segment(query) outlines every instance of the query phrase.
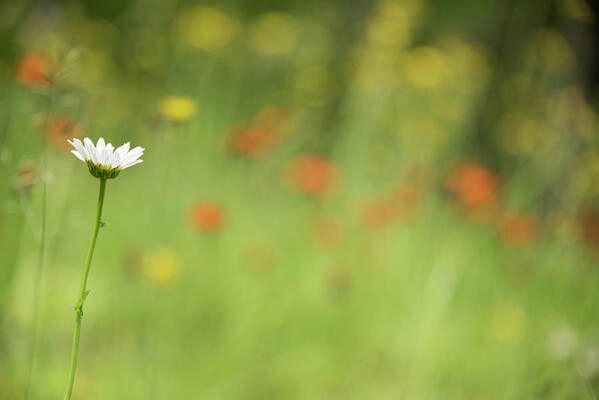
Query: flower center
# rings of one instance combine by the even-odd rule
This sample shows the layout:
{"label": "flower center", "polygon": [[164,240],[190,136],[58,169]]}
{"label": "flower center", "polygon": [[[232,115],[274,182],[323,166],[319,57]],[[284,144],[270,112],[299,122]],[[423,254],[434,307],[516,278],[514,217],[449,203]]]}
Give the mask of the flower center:
{"label": "flower center", "polygon": [[97,178],[108,179],[112,179],[116,178],[119,174],[121,170],[119,167],[115,168],[107,166],[100,164],[96,164],[90,161],[87,162],[89,171],[91,175]]}

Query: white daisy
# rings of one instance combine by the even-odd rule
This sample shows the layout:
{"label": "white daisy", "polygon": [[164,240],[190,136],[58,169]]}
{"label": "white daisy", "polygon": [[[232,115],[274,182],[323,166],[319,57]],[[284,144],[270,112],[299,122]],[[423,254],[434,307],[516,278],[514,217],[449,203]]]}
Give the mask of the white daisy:
{"label": "white daisy", "polygon": [[79,159],[87,164],[90,172],[95,177],[105,179],[111,179],[116,177],[122,170],[144,161],[138,158],[142,156],[145,149],[138,146],[130,150],[130,141],[115,149],[111,143],[105,143],[104,138],[99,138],[95,146],[91,139],[85,137],[83,143],[78,139],[66,140],[75,148],[71,152]]}

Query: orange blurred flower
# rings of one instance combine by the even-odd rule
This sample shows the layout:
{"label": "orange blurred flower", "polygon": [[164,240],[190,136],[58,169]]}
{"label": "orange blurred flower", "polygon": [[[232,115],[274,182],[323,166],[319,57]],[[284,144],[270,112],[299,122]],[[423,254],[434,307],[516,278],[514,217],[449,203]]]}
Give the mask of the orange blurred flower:
{"label": "orange blurred flower", "polygon": [[407,184],[397,186],[393,189],[392,196],[393,201],[401,205],[403,209],[407,211],[411,210],[417,206],[420,202],[422,195],[421,190],[414,186]]}
{"label": "orange blurred flower", "polygon": [[579,219],[582,232],[585,238],[589,244],[595,247],[599,248],[599,212],[593,209],[589,208],[584,208],[579,214]]}
{"label": "orange blurred flower", "polygon": [[339,172],[336,166],[330,161],[322,157],[310,155],[303,155],[297,157],[290,161],[287,171],[289,179],[294,188],[300,192],[309,194],[320,198],[329,196],[335,192],[338,188],[340,183]]}
{"label": "orange blurred flower", "polygon": [[258,157],[264,153],[267,149],[277,142],[277,138],[273,131],[259,125],[237,126],[230,132],[229,141],[229,147],[232,152],[238,154],[243,154],[253,158]]}
{"label": "orange blurred flower", "polygon": [[365,206],[364,207],[360,216],[360,225],[366,229],[376,229],[387,225],[396,219],[399,211],[395,204],[387,200],[375,200]]}
{"label": "orange blurred flower", "polygon": [[420,202],[421,194],[420,190],[410,185],[402,185],[397,187],[388,195],[380,199],[377,199],[366,204],[363,208],[360,217],[360,225],[366,229],[376,229],[384,227],[391,223],[402,219],[410,215],[415,209]]}
{"label": "orange blurred flower", "polygon": [[498,226],[498,233],[500,238],[505,242],[511,245],[522,246],[529,244],[534,238],[537,232],[537,220],[533,216],[516,212],[511,212],[501,217]]}
{"label": "orange blurred flower", "polygon": [[244,155],[255,158],[260,156],[273,146],[281,142],[289,129],[290,121],[288,113],[284,110],[277,107],[266,107],[260,111],[252,123],[246,125],[234,127],[229,134],[229,149],[234,153]]}
{"label": "orange blurred flower", "polygon": [[472,209],[490,205],[495,201],[498,195],[499,183],[498,177],[488,169],[478,164],[468,161],[462,161],[452,170],[446,183],[447,188],[457,199],[461,204],[467,208]]}
{"label": "orange blurred flower", "polygon": [[51,60],[41,53],[30,51],[23,54],[17,62],[16,69],[16,78],[18,82],[30,88],[37,88],[47,86],[52,82],[51,73],[54,68],[54,65]]}
{"label": "orange blurred flower", "polygon": [[65,151],[71,150],[71,147],[67,141],[67,139],[82,137],[84,132],[79,125],[72,121],[69,117],[62,115],[57,115],[52,117],[48,117],[49,119],[45,136],[47,140],[54,144],[59,148]]}
{"label": "orange blurred flower", "polygon": [[30,189],[37,183],[41,180],[41,172],[37,166],[33,162],[29,161],[25,161],[20,165],[15,181],[15,189],[19,191],[26,191]]}
{"label": "orange blurred flower", "polygon": [[189,214],[189,219],[192,225],[197,229],[201,231],[208,232],[218,231],[222,227],[224,220],[224,211],[221,205],[216,203],[200,201],[191,207]]}
{"label": "orange blurred flower", "polygon": [[292,121],[291,116],[288,111],[283,108],[275,106],[269,106],[262,108],[255,119],[255,123],[276,132],[281,135],[289,132],[292,126]]}
{"label": "orange blurred flower", "polygon": [[341,294],[347,291],[351,287],[352,281],[350,274],[344,269],[339,267],[335,267],[329,269],[326,274],[325,278],[325,282],[329,290],[335,294]]}

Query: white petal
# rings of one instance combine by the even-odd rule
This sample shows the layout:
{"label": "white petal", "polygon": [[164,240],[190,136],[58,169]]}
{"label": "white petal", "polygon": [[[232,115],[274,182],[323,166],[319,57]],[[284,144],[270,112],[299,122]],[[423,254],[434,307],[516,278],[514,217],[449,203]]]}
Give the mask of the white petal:
{"label": "white petal", "polygon": [[85,138],[84,139],[84,145],[89,157],[89,160],[96,164],[98,163],[98,160],[96,148],[91,140],[87,137]]}
{"label": "white petal", "polygon": [[120,162],[120,157],[118,152],[114,152],[112,156],[111,163],[110,161],[111,167],[115,168],[119,166]]}
{"label": "white petal", "polygon": [[106,148],[104,148],[101,154],[101,161],[102,165],[104,165],[108,166],[109,164],[109,154]]}
{"label": "white petal", "polygon": [[130,146],[130,142],[127,142],[117,148],[115,152],[117,152],[121,154],[121,156],[125,154],[129,151]]}
{"label": "white petal", "polygon": [[105,164],[111,166],[114,160],[114,148],[112,144],[107,142],[105,150],[106,154]]}
{"label": "white petal", "polygon": [[84,162],[87,161],[84,158],[79,152],[75,150],[71,150],[72,155],[73,154],[79,159]]}
{"label": "white petal", "polygon": [[83,142],[82,144],[80,139],[75,138],[70,142],[69,142],[81,155],[87,158],[87,153],[85,150],[85,146],[83,146]]}
{"label": "white petal", "polygon": [[106,144],[103,138],[101,136],[98,140],[97,149],[99,157],[99,162],[103,165],[107,165],[107,159]]}
{"label": "white petal", "polygon": [[89,160],[89,156],[84,146],[81,141],[77,138],[75,138],[71,141],[67,140],[79,153],[84,159],[85,161]]}
{"label": "white petal", "polygon": [[138,153],[143,154],[143,152],[145,149],[139,146],[136,146],[136,147],[130,150],[129,153]]}
{"label": "white petal", "polygon": [[136,160],[125,164],[121,166],[121,169],[125,169],[129,167],[143,162],[143,160]]}
{"label": "white petal", "polygon": [[143,155],[145,149],[138,146],[131,150],[127,155],[133,157],[133,156],[138,157],[142,155]]}
{"label": "white petal", "polygon": [[115,151],[115,160],[116,166],[117,166],[121,163],[125,156],[128,152],[130,146],[130,142],[128,142],[118,147]]}
{"label": "white petal", "polygon": [[102,152],[102,162],[103,164],[109,166],[112,159],[112,146],[109,142],[104,148]]}
{"label": "white petal", "polygon": [[103,138],[101,137],[100,137],[97,142],[96,148],[99,154],[101,154],[103,151],[105,147],[105,142]]}
{"label": "white petal", "polygon": [[128,153],[125,156],[121,161],[121,164],[127,164],[133,161],[134,161],[143,155],[143,149],[140,147],[136,147]]}

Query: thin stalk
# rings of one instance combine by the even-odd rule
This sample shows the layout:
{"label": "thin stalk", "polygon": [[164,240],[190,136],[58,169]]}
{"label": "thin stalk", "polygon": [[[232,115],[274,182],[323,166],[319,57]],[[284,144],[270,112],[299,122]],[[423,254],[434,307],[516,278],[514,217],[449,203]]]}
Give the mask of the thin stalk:
{"label": "thin stalk", "polygon": [[[44,264],[46,233],[46,211],[47,185],[46,181],[47,173],[47,140],[42,140],[42,210],[39,240],[40,245],[38,258],[38,262],[34,277],[33,296],[32,325],[32,335],[29,352],[29,358],[27,366],[25,390],[24,400],[29,400],[31,393],[31,384],[37,349],[40,299],[42,282],[42,276]],[[53,102],[53,87],[51,87],[48,95],[47,110],[44,125],[44,132],[48,132]]]}
{"label": "thin stalk", "polygon": [[37,267],[34,274],[33,297],[32,324],[32,334],[29,357],[26,376],[25,395],[24,399],[28,400],[31,393],[31,383],[37,346],[38,336],[38,326],[40,302],[42,276],[44,261],[46,238],[46,205],[47,199],[46,168],[47,149],[45,143],[42,150],[42,204],[42,209],[40,235],[39,239],[40,243]]}
{"label": "thin stalk", "polygon": [[70,400],[74,383],[78,357],[81,325],[83,313],[83,305],[89,292],[86,290],[88,277],[92,258],[98,233],[101,223],[100,221],[103,207],[106,179],[100,179],[100,188],[94,229],[90,243],[84,268],[80,286],[79,297],[78,301],[75,307],[75,325],[73,339],[71,360],[69,376],[64,398],[64,400]]}

